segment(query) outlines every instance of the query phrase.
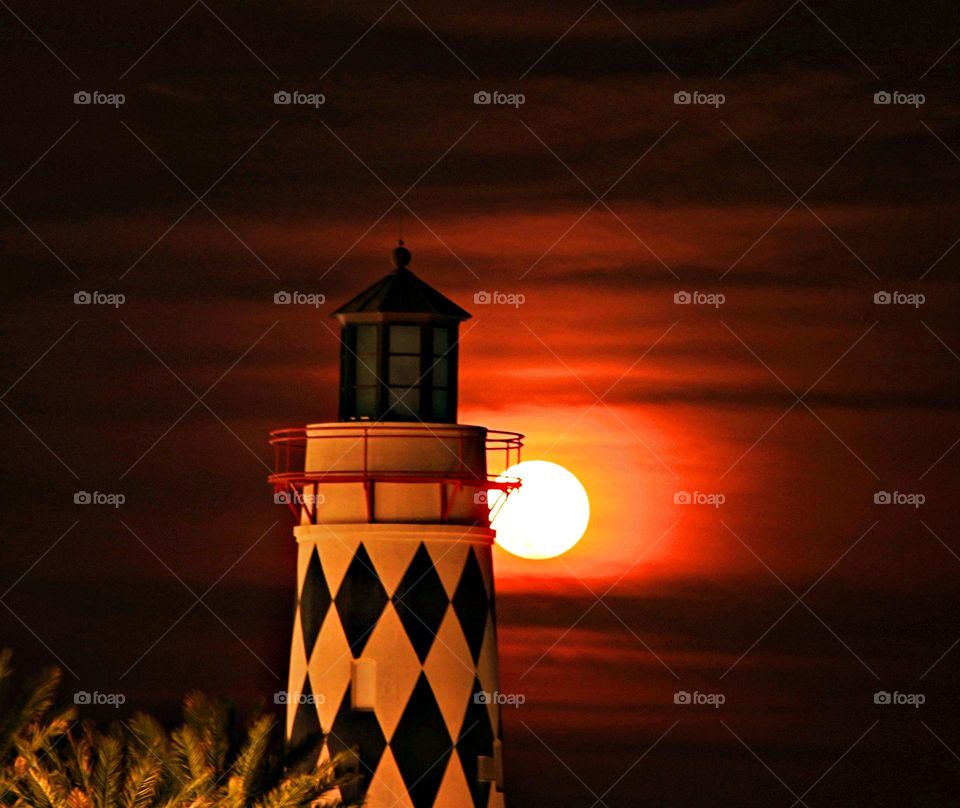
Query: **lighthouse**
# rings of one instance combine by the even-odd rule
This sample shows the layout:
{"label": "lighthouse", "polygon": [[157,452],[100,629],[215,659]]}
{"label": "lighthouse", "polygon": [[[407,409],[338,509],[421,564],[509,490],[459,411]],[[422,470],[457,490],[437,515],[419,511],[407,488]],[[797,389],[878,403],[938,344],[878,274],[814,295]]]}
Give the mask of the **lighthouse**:
{"label": "lighthouse", "polygon": [[290,656],[286,730],[291,743],[322,732],[321,760],[340,753],[360,776],[345,798],[362,798],[369,808],[490,808],[504,806],[492,544],[488,491],[509,491],[519,483],[496,475],[520,459],[522,435],[457,423],[459,326],[470,314],[414,274],[409,267],[412,255],[401,243],[393,252],[394,270],[333,312],[340,325],[339,419],[271,433],[275,466],[270,478],[277,500],[291,506],[298,549],[296,601]]}

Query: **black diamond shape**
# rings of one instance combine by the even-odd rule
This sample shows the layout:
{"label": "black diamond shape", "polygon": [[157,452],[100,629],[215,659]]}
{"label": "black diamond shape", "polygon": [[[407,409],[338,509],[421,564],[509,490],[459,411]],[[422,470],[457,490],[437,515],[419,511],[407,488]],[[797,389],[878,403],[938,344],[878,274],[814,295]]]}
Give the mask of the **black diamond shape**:
{"label": "black diamond shape", "polygon": [[493,757],[493,731],[487,707],[478,696],[482,691],[479,679],[475,678],[472,693],[466,709],[465,717],[456,744],[456,748],[474,804],[478,808],[487,806],[491,782],[478,780],[478,756]]}
{"label": "black diamond shape", "polygon": [[448,759],[452,751],[451,739],[443,717],[426,676],[421,673],[390,742],[391,750],[415,808],[432,808],[444,775]]}
{"label": "black diamond shape", "polygon": [[402,578],[392,599],[401,622],[421,663],[425,661],[449,604],[449,599],[430,556],[422,542]]}
{"label": "black diamond shape", "polygon": [[374,712],[351,709],[351,688],[348,686],[327,741],[332,755],[350,749],[359,759],[358,771],[360,778],[350,785],[341,788],[341,794],[344,800],[360,800],[364,796],[383,754],[387,742]]}
{"label": "black diamond shape", "polygon": [[374,568],[368,553],[364,546],[360,544],[346,572],[335,599],[335,603],[349,644],[354,657],[359,657],[388,600],[387,594]]}
{"label": "black diamond shape", "polygon": [[473,657],[474,663],[478,663],[490,607],[486,588],[479,564],[472,549],[467,556],[463,571],[452,601],[453,606]]}
{"label": "black diamond shape", "polygon": [[306,652],[306,657],[309,661],[315,643],[323,622],[332,602],[331,595],[318,554],[316,547],[314,547],[307,568],[300,596],[299,604],[301,624]]}
{"label": "black diamond shape", "polygon": [[297,707],[290,737],[291,746],[305,745],[308,740],[315,737],[319,737],[322,731],[308,676],[306,676],[304,684],[302,694]]}

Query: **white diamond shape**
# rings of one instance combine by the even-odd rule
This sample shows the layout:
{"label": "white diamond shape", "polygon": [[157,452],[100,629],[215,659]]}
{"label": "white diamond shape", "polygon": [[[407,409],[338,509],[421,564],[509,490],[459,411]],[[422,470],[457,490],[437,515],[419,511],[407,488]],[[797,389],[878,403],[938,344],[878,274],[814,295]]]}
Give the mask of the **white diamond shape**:
{"label": "white diamond shape", "polygon": [[360,542],[359,537],[355,535],[342,535],[336,532],[336,526],[329,528],[310,529],[311,541],[304,542],[316,546],[331,595],[335,598],[347,569],[352,560]]}
{"label": "white diamond shape", "polygon": [[310,557],[314,550],[314,546],[312,542],[303,542],[298,544],[297,573],[297,578],[298,592],[302,591],[304,580],[309,563]]}
{"label": "white diamond shape", "polygon": [[485,585],[489,599],[493,597],[494,588],[492,562],[492,545],[488,544],[481,545],[477,544],[474,548],[478,563]]}
{"label": "white diamond shape", "polygon": [[[297,608],[295,616],[291,649],[288,682],[287,693],[297,696],[302,690],[307,670],[307,664],[305,647],[303,642],[299,611]],[[296,710],[293,706],[288,706],[286,718],[287,732],[287,737],[291,736]],[[296,702],[287,702],[292,705]]]}
{"label": "white diamond shape", "polygon": [[457,738],[472,694],[473,684],[476,675],[471,654],[458,619],[453,609],[449,608],[444,618],[425,663],[424,669],[451,737]]}
{"label": "white diamond shape", "polygon": [[436,570],[447,593],[448,597],[452,599],[463,572],[466,556],[472,543],[463,537],[455,541],[429,541],[425,543],[432,559]]}
{"label": "white diamond shape", "polygon": [[459,756],[455,751],[451,756],[434,804],[438,806],[473,806],[473,798],[468,787]]}
{"label": "white diamond shape", "polygon": [[[499,671],[496,634],[492,619],[488,614],[483,643],[478,660],[478,674],[482,690],[491,693],[499,691]],[[488,702],[487,707],[491,720],[494,737],[499,737],[499,726],[500,710],[498,705]]]}
{"label": "white diamond shape", "polygon": [[394,594],[413,557],[420,546],[420,542],[408,539],[389,539],[385,540],[373,539],[368,539],[364,543],[376,572],[389,597]]}
{"label": "white diamond shape", "polygon": [[312,692],[317,699],[317,710],[322,730],[325,734],[330,732],[337,712],[351,678],[351,663],[352,657],[346,637],[336,609],[330,608],[317,638],[309,666],[309,673]]}
{"label": "white diamond shape", "polygon": [[422,669],[418,659],[392,603],[388,603],[364,649],[362,658],[377,660],[376,689],[376,716],[386,739],[391,738],[410,697]]}
{"label": "white diamond shape", "polygon": [[[364,803],[364,808],[413,808],[400,772],[389,747],[387,746],[378,765],[366,795]],[[444,804],[437,801],[436,806]]]}

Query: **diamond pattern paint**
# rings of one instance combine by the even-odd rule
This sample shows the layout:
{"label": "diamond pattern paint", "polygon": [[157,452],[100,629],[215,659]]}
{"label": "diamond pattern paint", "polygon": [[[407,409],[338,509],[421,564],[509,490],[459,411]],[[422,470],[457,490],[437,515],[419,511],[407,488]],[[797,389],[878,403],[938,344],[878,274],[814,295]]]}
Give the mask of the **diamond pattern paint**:
{"label": "diamond pattern paint", "polygon": [[474,546],[472,549],[477,558],[479,571],[480,571],[485,585],[488,600],[492,600],[494,593],[493,573],[491,555],[492,557],[492,546]]}
{"label": "diamond pattern paint", "polygon": [[[300,692],[307,673],[307,659],[303,645],[302,632],[300,627],[299,608],[295,610],[289,669],[287,684],[287,694]],[[293,710],[287,709],[286,732],[288,738],[291,733],[295,714]]]}
{"label": "diamond pattern paint", "polygon": [[446,614],[434,644],[424,666],[424,670],[436,697],[451,737],[456,737],[460,730],[467,701],[471,698],[475,676],[475,671],[470,652],[455,614],[451,608]]}
{"label": "diamond pattern paint", "polygon": [[327,740],[328,747],[333,755],[346,750],[352,750],[359,756],[362,779],[359,785],[359,796],[365,794],[386,747],[387,742],[374,712],[351,709],[351,696],[349,687],[341,703],[333,726]]}
{"label": "diamond pattern paint", "polygon": [[316,551],[316,545],[309,543],[300,543],[297,549],[297,570],[296,587],[297,597],[299,597],[299,593],[302,588],[306,571],[313,553]]}
{"label": "diamond pattern paint", "polygon": [[401,579],[405,574],[420,545],[415,539],[404,541],[381,541],[369,540],[365,542],[366,549],[369,554],[375,570],[381,582],[388,593],[393,593],[397,591]]}
{"label": "diamond pattern paint", "polygon": [[445,772],[435,803],[437,807],[450,805],[455,806],[470,806],[474,805],[472,795],[467,783],[465,775],[461,766],[457,765],[457,759],[453,757]]}
{"label": "diamond pattern paint", "polygon": [[425,675],[421,674],[391,741],[391,748],[415,808],[433,808],[452,749],[452,742],[432,690]]}
{"label": "diamond pattern paint", "polygon": [[327,528],[323,530],[322,536],[319,541],[306,543],[315,547],[319,555],[327,580],[328,585],[331,592],[338,592],[347,569],[353,560],[359,545],[359,538],[355,536],[345,535]]}
{"label": "diamond pattern paint", "polygon": [[448,599],[439,576],[433,566],[430,555],[421,543],[392,599],[398,615],[421,663],[426,659],[447,609]]}
{"label": "diamond pattern paint", "polygon": [[[313,542],[300,537],[305,569],[291,655],[291,694],[302,685],[306,703],[316,694],[315,703],[289,704],[287,718],[291,736],[320,731],[328,732],[322,755],[331,755],[348,748],[357,750],[365,779],[350,796],[365,798],[368,808],[473,808],[502,803],[502,795],[489,783],[477,782],[477,756],[490,756],[499,725],[499,707],[473,701],[475,692],[497,690],[496,639],[483,567],[491,555],[474,541],[430,541],[428,529],[423,540],[412,539],[408,531],[396,539],[376,536],[342,542],[326,527]],[[352,659],[376,661],[375,698],[371,709],[354,710],[351,703]],[[341,570],[335,599],[329,599],[332,583],[322,560],[335,559]],[[314,652],[305,660],[305,644],[314,632],[302,629],[302,623],[321,627],[312,638]],[[394,583],[391,589],[380,571],[386,570]],[[342,549],[354,548],[348,561]],[[307,603],[317,612],[307,615]],[[332,542],[338,550],[326,552]]]}
{"label": "diamond pattern paint", "polygon": [[432,543],[428,548],[435,568],[450,599],[453,598],[463,570],[466,557],[471,550],[472,543],[461,536],[458,540],[451,542],[440,542]]}
{"label": "diamond pattern paint", "polygon": [[478,777],[478,757],[482,755],[492,757],[494,735],[487,707],[478,696],[483,690],[479,680],[475,678],[472,694],[469,700],[464,719],[457,737],[456,747],[459,758],[473,797],[473,805],[478,808],[487,804],[491,786],[490,782],[479,782]]}
{"label": "diamond pattern paint", "polygon": [[363,656],[377,661],[378,666],[376,702],[376,712],[384,732],[389,738],[393,733],[421,672],[421,665],[413,648],[408,640],[393,605],[388,604],[367,643]]}
{"label": "diamond pattern paint", "polygon": [[318,637],[317,643],[309,663],[309,676],[314,692],[323,697],[315,706],[323,731],[328,733],[334,721],[337,709],[350,683],[352,657],[342,625],[337,617],[336,610],[331,609]]}
{"label": "diamond pattern paint", "polygon": [[299,610],[305,650],[307,657],[311,655],[318,633],[332,601],[330,591],[315,547],[310,555],[300,595],[298,610]]}
{"label": "diamond pattern paint", "polygon": [[314,699],[308,678],[304,683],[303,688],[299,693],[290,694],[291,703],[295,704],[295,716],[290,737],[291,742],[295,745],[320,734],[321,730],[314,703]]}
{"label": "diamond pattern paint", "polygon": [[463,571],[456,591],[452,601],[453,607],[459,620],[475,665],[478,661],[482,647],[489,611],[489,603],[486,586],[475,554],[472,550],[467,555]]}
{"label": "diamond pattern paint", "polygon": [[407,794],[406,786],[400,773],[389,745],[385,750],[373,779],[366,794],[364,808],[413,808],[413,804]]}
{"label": "diamond pattern paint", "polygon": [[[483,690],[487,692],[493,692],[497,690],[499,685],[498,656],[497,651],[495,626],[491,615],[488,620],[484,642],[477,666],[477,673]],[[501,707],[495,703],[491,703],[486,706],[494,729],[494,737],[499,737]]]}
{"label": "diamond pattern paint", "polygon": [[387,594],[373,567],[372,562],[364,545],[360,544],[345,574],[336,597],[336,607],[354,658],[360,656],[372,631],[388,600]]}

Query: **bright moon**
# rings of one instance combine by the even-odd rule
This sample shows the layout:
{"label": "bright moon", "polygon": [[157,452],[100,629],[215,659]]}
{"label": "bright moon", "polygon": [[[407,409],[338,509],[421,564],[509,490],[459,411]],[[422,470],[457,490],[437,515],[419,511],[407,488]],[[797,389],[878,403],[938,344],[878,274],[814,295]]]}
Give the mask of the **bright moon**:
{"label": "bright moon", "polygon": [[546,461],[534,460],[521,462],[505,470],[497,481],[518,478],[522,481],[521,487],[506,496],[500,491],[490,491],[489,501],[493,527],[496,531],[496,543],[510,553],[528,559],[544,559],[558,556],[573,547],[584,534],[589,520],[590,508],[586,491],[576,476],[562,466]]}

